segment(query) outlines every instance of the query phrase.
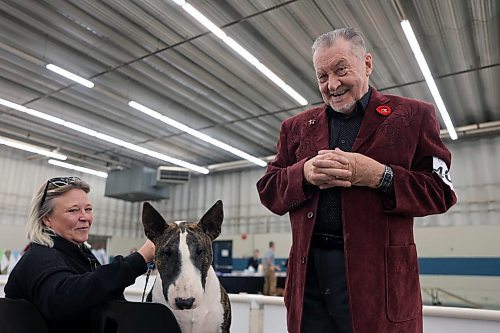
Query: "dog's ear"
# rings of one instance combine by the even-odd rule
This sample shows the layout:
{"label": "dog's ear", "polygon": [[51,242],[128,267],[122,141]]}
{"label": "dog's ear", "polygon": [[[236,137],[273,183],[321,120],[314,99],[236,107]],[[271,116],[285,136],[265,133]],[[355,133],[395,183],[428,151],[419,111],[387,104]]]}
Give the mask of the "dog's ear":
{"label": "dog's ear", "polygon": [[221,225],[223,221],[224,216],[223,209],[223,204],[221,200],[218,200],[203,216],[198,223],[204,232],[209,235],[212,240],[216,239],[220,235],[221,231]]}
{"label": "dog's ear", "polygon": [[143,205],[142,217],[142,221],[144,228],[145,234],[147,238],[154,242],[157,237],[162,234],[165,229],[167,225],[165,221],[161,215],[157,211],[149,202],[145,202]]}

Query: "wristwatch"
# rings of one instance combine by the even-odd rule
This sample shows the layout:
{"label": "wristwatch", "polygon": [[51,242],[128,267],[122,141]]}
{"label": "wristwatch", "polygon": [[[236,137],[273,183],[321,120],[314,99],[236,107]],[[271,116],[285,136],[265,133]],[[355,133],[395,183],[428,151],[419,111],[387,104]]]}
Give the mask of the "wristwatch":
{"label": "wristwatch", "polygon": [[379,183],[376,188],[377,189],[385,193],[389,191],[390,188],[393,183],[393,179],[394,175],[393,171],[391,167],[385,164],[385,168],[384,173]]}

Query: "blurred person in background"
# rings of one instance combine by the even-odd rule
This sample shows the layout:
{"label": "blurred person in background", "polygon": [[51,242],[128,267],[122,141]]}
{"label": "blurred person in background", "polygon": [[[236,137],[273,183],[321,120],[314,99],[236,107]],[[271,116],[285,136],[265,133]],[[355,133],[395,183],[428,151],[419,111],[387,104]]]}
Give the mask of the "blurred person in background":
{"label": "blurred person in background", "polygon": [[91,251],[102,266],[109,263],[109,258],[107,254],[103,244],[101,242],[97,242],[91,249]]}
{"label": "blurred person in background", "polygon": [[276,247],[274,242],[272,240],[269,244],[269,248],[265,254],[263,258],[264,283],[263,292],[264,295],[272,296],[276,296],[276,291],[277,281],[276,270],[280,270],[280,267],[275,265],[275,251]]}
{"label": "blurred person in background", "polygon": [[254,249],[253,254],[253,256],[249,258],[247,265],[247,269],[251,267],[253,268],[254,272],[257,272],[258,270],[259,262],[260,260],[259,255],[260,257],[260,252],[258,249]]}

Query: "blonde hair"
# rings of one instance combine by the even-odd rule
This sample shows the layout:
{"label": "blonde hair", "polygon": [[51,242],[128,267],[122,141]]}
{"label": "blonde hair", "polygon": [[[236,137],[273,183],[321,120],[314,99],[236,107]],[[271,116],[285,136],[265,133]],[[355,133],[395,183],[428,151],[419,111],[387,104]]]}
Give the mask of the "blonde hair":
{"label": "blonde hair", "polygon": [[[88,193],[90,192],[90,186],[85,182],[79,179],[76,179],[63,186],[48,189],[51,180],[49,180],[42,185],[36,192],[31,204],[27,227],[28,241],[49,247],[53,247],[54,243],[51,237],[56,234],[50,228],[44,225],[43,219],[53,211],[54,207],[54,199],[68,192],[73,189],[80,189]],[[47,188],[45,198],[43,199],[46,188]]]}

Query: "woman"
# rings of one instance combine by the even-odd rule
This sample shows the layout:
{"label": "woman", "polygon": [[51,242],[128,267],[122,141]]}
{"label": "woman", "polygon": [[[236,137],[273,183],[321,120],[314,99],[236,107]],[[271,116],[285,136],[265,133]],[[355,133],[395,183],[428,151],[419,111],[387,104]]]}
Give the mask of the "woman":
{"label": "woman", "polygon": [[91,309],[101,303],[112,300],[123,299],[124,288],[134,283],[135,279],[147,271],[147,262],[152,261],[154,257],[154,244],[148,240],[137,252],[125,257],[117,256],[113,263],[101,266],[84,242],[88,239],[89,232],[93,222],[92,205],[88,197],[90,186],[78,177],[60,177],[49,179],[37,192],[32,203],[28,226],[29,250],[24,254],[11,273],[5,288],[6,298],[25,299],[33,303],[40,311],[46,319],[50,332],[91,332]]}

